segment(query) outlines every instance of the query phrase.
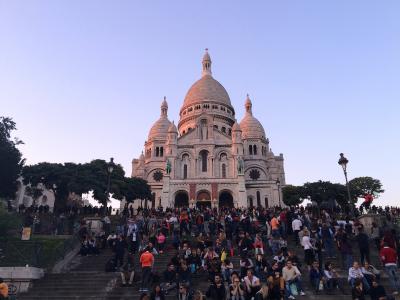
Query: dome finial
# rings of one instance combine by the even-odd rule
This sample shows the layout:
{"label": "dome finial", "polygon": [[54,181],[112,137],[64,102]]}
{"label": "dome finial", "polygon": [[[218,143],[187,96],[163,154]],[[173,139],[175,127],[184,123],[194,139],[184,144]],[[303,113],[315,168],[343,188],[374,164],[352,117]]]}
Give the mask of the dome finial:
{"label": "dome finial", "polygon": [[210,56],[208,52],[208,48],[206,48],[205,51],[205,53],[203,57],[202,62],[203,69],[202,74],[203,76],[207,75],[211,75],[212,74],[211,69],[211,64],[212,62]]}
{"label": "dome finial", "polygon": [[161,116],[167,116],[168,108],[168,104],[166,100],[166,96],[165,95],[161,105]]}
{"label": "dome finial", "polygon": [[246,101],[245,100],[245,105],[246,113],[248,113],[252,115],[252,103],[250,99],[249,94],[247,94]]}

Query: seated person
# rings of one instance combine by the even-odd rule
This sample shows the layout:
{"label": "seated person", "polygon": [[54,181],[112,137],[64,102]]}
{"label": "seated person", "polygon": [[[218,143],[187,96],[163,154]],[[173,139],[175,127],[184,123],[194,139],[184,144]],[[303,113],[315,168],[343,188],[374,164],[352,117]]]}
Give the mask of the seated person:
{"label": "seated person", "polygon": [[127,261],[121,266],[120,271],[120,273],[123,287],[124,286],[126,286],[128,280],[128,284],[131,286],[133,283],[135,273],[134,264],[134,258],[133,254],[128,254],[127,259]]}
{"label": "seated person", "polygon": [[233,272],[231,276],[231,283],[229,286],[229,299],[232,300],[245,300],[245,286],[241,282],[239,276],[236,272]]}
{"label": "seated person", "polygon": [[292,290],[290,285],[295,284],[297,289],[300,294],[300,295],[304,296],[305,294],[302,285],[301,278],[301,274],[297,267],[293,266],[291,261],[289,259],[286,263],[286,265],[282,270],[282,275],[285,282],[285,286],[287,294],[289,299],[294,299],[294,295],[292,295]]}
{"label": "seated person", "polygon": [[233,271],[233,266],[232,261],[231,263],[229,259],[226,259],[222,262],[221,267],[221,271],[224,281],[230,283],[230,278]]}
{"label": "seated person", "polygon": [[342,280],[338,275],[331,262],[327,262],[325,265],[324,273],[325,281],[325,285],[328,290],[328,292],[332,292],[334,288],[338,287],[344,295],[344,289]]}
{"label": "seated person", "polygon": [[379,281],[380,277],[380,272],[372,265],[370,265],[366,260],[363,267],[361,267],[361,270],[368,283],[371,287],[372,283],[372,281],[375,280]]}
{"label": "seated person", "polygon": [[166,294],[171,290],[176,288],[177,284],[177,276],[174,264],[170,263],[167,268],[163,273],[163,282],[160,284],[161,288],[164,292]]}
{"label": "seated person", "polygon": [[272,271],[268,277],[268,281],[267,279],[269,289],[269,293],[270,299],[283,299],[284,297],[285,283],[281,273],[280,273],[277,262],[276,264],[275,262],[276,266],[275,269],[273,266]]}
{"label": "seated person", "polygon": [[99,255],[100,252],[98,247],[97,246],[96,240],[93,238],[92,238],[88,241],[89,253],[95,255]]}
{"label": "seated person", "polygon": [[183,283],[188,287],[190,287],[191,283],[191,273],[186,263],[181,263],[181,265],[178,271],[178,281],[180,284]]}
{"label": "seated person", "polygon": [[388,297],[386,293],[385,288],[381,285],[375,280],[373,280],[372,283],[371,287],[369,291],[369,294],[371,298],[371,300],[384,300],[391,299],[391,297]]}
{"label": "seated person", "polygon": [[318,294],[320,289],[320,285],[324,278],[324,274],[320,271],[319,264],[317,261],[314,261],[312,265],[312,267],[309,274],[311,284],[316,294]]}
{"label": "seated person", "polygon": [[362,288],[366,290],[364,291],[368,291],[370,287],[359,266],[358,262],[354,262],[352,267],[349,268],[348,281],[352,288],[354,288],[356,280],[359,279],[361,282],[362,280]]}
{"label": "seated person", "polygon": [[245,286],[247,294],[250,299],[255,296],[256,292],[257,293],[261,286],[259,278],[255,277],[252,269],[248,269],[247,271],[247,275],[244,277],[243,282]]}

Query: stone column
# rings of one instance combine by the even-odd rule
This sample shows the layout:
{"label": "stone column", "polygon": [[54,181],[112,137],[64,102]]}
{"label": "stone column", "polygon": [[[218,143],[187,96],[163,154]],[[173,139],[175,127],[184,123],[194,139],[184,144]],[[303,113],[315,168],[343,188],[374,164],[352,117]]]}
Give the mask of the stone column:
{"label": "stone column", "polygon": [[239,198],[237,200],[238,206],[241,207],[247,207],[247,196],[245,184],[244,174],[239,174],[238,177],[238,194]]}
{"label": "stone column", "polygon": [[174,202],[173,204],[174,199],[171,199],[170,194],[170,176],[169,174],[165,174],[163,178],[163,186],[161,194],[161,205],[165,208],[174,206]]}

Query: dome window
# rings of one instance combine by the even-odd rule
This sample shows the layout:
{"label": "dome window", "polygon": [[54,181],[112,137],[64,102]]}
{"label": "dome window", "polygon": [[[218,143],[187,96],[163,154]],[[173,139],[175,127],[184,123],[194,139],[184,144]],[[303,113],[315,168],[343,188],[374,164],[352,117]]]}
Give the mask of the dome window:
{"label": "dome window", "polygon": [[224,127],[222,127],[221,130],[223,133],[226,133],[226,128]]}

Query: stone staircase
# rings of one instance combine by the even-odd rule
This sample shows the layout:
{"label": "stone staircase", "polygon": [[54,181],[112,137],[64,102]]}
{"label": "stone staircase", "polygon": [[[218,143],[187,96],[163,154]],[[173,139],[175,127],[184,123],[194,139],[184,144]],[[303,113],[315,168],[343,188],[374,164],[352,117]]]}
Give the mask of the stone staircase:
{"label": "stone staircase", "polygon": [[[139,265],[139,256],[135,257],[136,272],[133,286],[122,287],[120,276],[118,272],[108,273],[104,272],[104,267],[108,259],[113,255],[111,251],[107,249],[102,251],[100,255],[83,257],[76,256],[72,262],[70,271],[59,274],[48,274],[42,279],[34,282],[33,286],[28,293],[20,295],[18,299],[28,300],[45,299],[58,299],[62,300],[83,299],[99,299],[103,300],[132,299],[139,299],[141,294],[139,291],[141,272]],[[347,270],[341,270],[341,266],[340,257],[333,262],[341,275],[345,280],[346,294],[344,295],[338,290],[332,295],[326,295],[324,291],[316,296],[310,286],[308,276],[308,272],[304,266],[302,270],[303,276],[303,284],[307,295],[303,297],[298,296],[297,299],[311,299],[328,300],[351,299],[351,293],[350,288],[347,282]],[[161,276],[171,258],[176,254],[175,250],[168,247],[164,254],[159,255],[155,257],[154,272]],[[209,285],[207,273],[200,272],[192,277],[192,283],[193,289],[201,291],[205,293]],[[295,246],[291,238],[289,236],[289,249],[294,249],[300,260],[304,261],[303,252],[302,248]],[[377,251],[371,246],[371,255],[372,263],[380,269],[379,258]],[[385,287],[388,293],[392,292],[386,274],[382,273],[382,283]],[[239,257],[235,256],[230,259],[234,265],[235,269],[239,269]],[[171,300],[176,298],[176,291],[171,291],[165,298]],[[358,248],[353,244],[354,259],[359,260]]]}

